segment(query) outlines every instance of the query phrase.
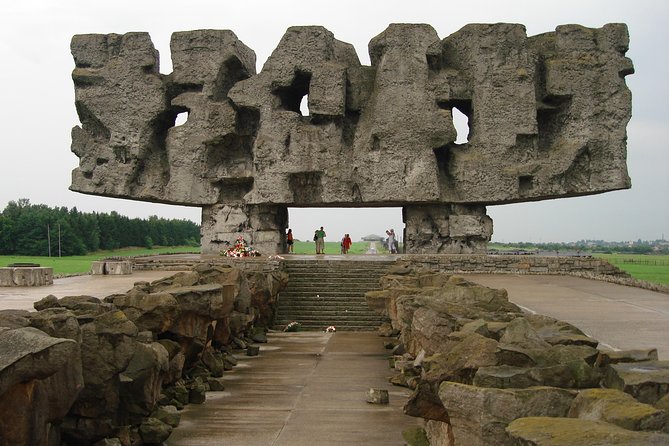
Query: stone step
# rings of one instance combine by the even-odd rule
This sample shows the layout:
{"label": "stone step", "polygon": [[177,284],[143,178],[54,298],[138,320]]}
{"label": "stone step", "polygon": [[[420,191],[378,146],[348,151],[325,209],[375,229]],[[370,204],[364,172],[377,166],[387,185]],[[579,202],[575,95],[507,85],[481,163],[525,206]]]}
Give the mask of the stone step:
{"label": "stone step", "polygon": [[351,301],[322,301],[300,300],[283,301],[280,308],[284,309],[293,308],[297,309],[304,308],[332,308],[330,307],[357,309],[371,311],[365,302],[349,300]]}
{"label": "stone step", "polygon": [[375,276],[371,276],[367,275],[363,276],[351,276],[339,275],[327,276],[315,274],[312,276],[298,276],[289,274],[288,277],[296,284],[322,283],[326,283],[334,285],[343,284],[354,284],[379,286],[379,278]]}
{"label": "stone step", "polygon": [[344,285],[339,285],[335,286],[326,284],[313,283],[315,284],[307,284],[289,285],[285,290],[295,290],[299,292],[314,292],[314,294],[320,294],[318,290],[335,292],[339,291],[344,292],[356,292],[363,294],[368,291],[379,289],[379,286],[366,286]]}
{"label": "stone step", "polygon": [[280,316],[284,314],[297,315],[308,315],[334,317],[370,317],[375,318],[380,316],[368,310],[363,309],[343,308],[313,308],[296,308],[289,312],[283,312],[279,311],[278,314]]}
{"label": "stone step", "polygon": [[334,326],[338,328],[355,326],[356,327],[364,326],[373,327],[379,327],[383,321],[376,319],[369,319],[349,320],[330,318],[320,318],[298,317],[297,318],[283,319],[279,319],[275,326],[278,329],[282,329],[290,323],[293,322],[297,322],[301,325],[316,328],[323,328],[329,326]]}
{"label": "stone step", "polygon": [[356,298],[364,301],[364,294],[366,293],[358,290],[351,291],[343,290],[345,291],[321,289],[320,290],[304,291],[282,291],[279,296],[279,302],[283,298],[299,298],[308,299],[312,298],[316,300],[322,300],[344,298]]}
{"label": "stone step", "polygon": [[312,330],[322,330],[331,324],[339,330],[375,330],[384,319],[369,309],[364,296],[366,292],[380,288],[379,280],[394,262],[325,261],[319,260],[284,261],[284,267],[289,276],[287,288],[279,294],[277,314],[275,325],[279,329],[291,322],[296,321],[300,323],[301,329]]}

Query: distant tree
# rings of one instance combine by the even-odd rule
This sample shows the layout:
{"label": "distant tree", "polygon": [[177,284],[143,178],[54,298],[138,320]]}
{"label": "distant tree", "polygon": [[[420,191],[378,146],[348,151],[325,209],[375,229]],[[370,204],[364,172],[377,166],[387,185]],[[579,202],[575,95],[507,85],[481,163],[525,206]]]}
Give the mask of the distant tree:
{"label": "distant tree", "polygon": [[101,249],[111,250],[131,246],[152,246],[156,243],[163,245],[199,245],[199,226],[189,220],[168,220],[153,216],[149,219],[131,219],[114,211],[110,213],[83,213],[74,208],[69,211],[66,207],[52,208],[45,205],[32,205],[27,198],[9,202],[0,215],[0,254],[34,255],[41,256],[49,255],[49,247],[52,255],[58,255],[58,245],[60,241],[60,254],[65,255],[78,255]]}

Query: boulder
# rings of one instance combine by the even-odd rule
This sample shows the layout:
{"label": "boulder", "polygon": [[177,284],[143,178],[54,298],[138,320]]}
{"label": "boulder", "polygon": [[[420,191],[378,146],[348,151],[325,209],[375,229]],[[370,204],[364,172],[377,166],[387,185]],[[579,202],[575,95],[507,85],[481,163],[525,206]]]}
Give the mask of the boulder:
{"label": "boulder", "polygon": [[658,433],[631,431],[609,423],[582,419],[541,417],[530,417],[517,419],[509,424],[506,430],[509,436],[509,440],[506,444],[533,446],[595,445],[620,446],[638,445],[651,446],[669,445],[669,435]]}
{"label": "boulder", "polygon": [[81,343],[81,330],[75,314],[66,308],[58,307],[45,309],[41,311],[30,313],[30,325],[54,337],[71,339]]}
{"label": "boulder", "polygon": [[180,422],[180,415],[176,407],[171,405],[157,407],[150,416],[151,418],[155,418],[169,425],[174,428],[178,426]]}
{"label": "boulder", "polygon": [[500,344],[506,344],[521,348],[528,351],[547,349],[551,347],[537,332],[526,318],[522,317],[519,317],[512,320],[507,326],[504,334],[500,339]]}
{"label": "boulder", "polygon": [[641,402],[649,404],[654,404],[669,393],[669,361],[647,361],[643,362],[611,364],[608,366],[602,383],[604,387],[617,389],[628,393]]}
{"label": "boulder", "polygon": [[460,342],[454,345],[448,352],[436,354],[425,358],[423,365],[424,372],[421,379],[427,382],[439,384],[443,381],[450,381],[471,384],[478,369],[482,367],[494,366],[498,364],[496,359],[497,341],[487,338],[475,333],[471,333]]}
{"label": "boulder", "polygon": [[[137,328],[125,315],[122,311],[118,310],[101,314],[81,327],[82,333],[81,356],[84,367],[83,373],[85,385],[71,411],[71,415],[87,418],[110,418],[115,416],[119,406],[119,376],[127,367],[134,355],[138,344],[134,341],[138,332]],[[78,437],[93,438],[98,437],[98,432],[79,432]]]}
{"label": "boulder", "polygon": [[650,349],[625,350],[619,351],[600,351],[596,363],[596,367],[604,367],[610,364],[625,363],[633,362],[652,361],[658,360],[658,354],[657,349],[654,348]]}
{"label": "boulder", "polygon": [[193,380],[188,387],[189,389],[188,398],[188,402],[194,404],[201,404],[205,402],[206,398],[206,392],[208,389],[205,382],[199,377]]}
{"label": "boulder", "polygon": [[449,416],[455,444],[476,446],[481,445],[514,445],[508,438],[504,430],[509,423],[518,418],[533,416],[565,417],[577,393],[569,390],[549,387],[536,387],[528,389],[501,389],[485,388],[450,382],[443,382],[439,389],[439,397]]}
{"label": "boulder", "polygon": [[401,337],[402,342],[406,347],[409,353],[416,354],[421,350],[425,350],[428,355],[442,351],[446,348],[447,340],[447,336],[455,327],[455,320],[451,317],[445,314],[440,314],[432,308],[420,307],[413,312],[410,328],[410,337],[404,335],[405,331]]}
{"label": "boulder", "polygon": [[155,342],[150,344],[138,343],[128,365],[119,375],[119,385],[120,411],[124,414],[125,422],[129,421],[138,420],[149,415],[156,407],[162,389],[162,385],[169,368],[168,351],[159,343]]}
{"label": "boulder", "polygon": [[202,355],[201,360],[208,370],[211,376],[216,377],[222,377],[225,369],[225,361],[224,354],[216,351],[211,348],[208,348],[203,351]]}
{"label": "boulder", "polygon": [[656,431],[666,428],[669,418],[668,414],[664,411],[647,404],[640,403],[630,395],[621,391],[612,389],[589,389],[580,392],[573,402],[568,413],[568,417],[607,422],[631,430]]}
{"label": "boulder", "polygon": [[4,445],[47,445],[59,440],[56,426],[67,413],[83,386],[83,378],[79,345],[72,339],[54,338],[37,329],[30,327],[23,327],[15,329],[0,328],[0,408],[0,438]]}
{"label": "boulder", "polygon": [[139,433],[144,444],[151,445],[157,445],[161,444],[168,439],[172,432],[172,426],[156,418],[147,418],[139,427]]}
{"label": "boulder", "polygon": [[30,325],[30,316],[31,312],[24,310],[0,310],[0,327],[11,328],[19,328],[26,327]]}
{"label": "boulder", "polygon": [[146,293],[135,288],[126,294],[118,295],[113,296],[111,300],[115,307],[121,309],[132,322],[136,325],[139,330],[148,330],[157,334],[165,333],[176,321],[180,314],[181,308],[175,297],[166,292]]}
{"label": "boulder", "polygon": [[48,308],[59,307],[58,298],[53,295],[49,295],[36,302],[34,302],[33,306],[35,310],[40,311]]}
{"label": "boulder", "polygon": [[89,316],[93,317],[112,310],[112,306],[108,303],[104,303],[98,298],[90,296],[66,296],[58,300],[58,306],[66,308],[70,310],[78,316]]}

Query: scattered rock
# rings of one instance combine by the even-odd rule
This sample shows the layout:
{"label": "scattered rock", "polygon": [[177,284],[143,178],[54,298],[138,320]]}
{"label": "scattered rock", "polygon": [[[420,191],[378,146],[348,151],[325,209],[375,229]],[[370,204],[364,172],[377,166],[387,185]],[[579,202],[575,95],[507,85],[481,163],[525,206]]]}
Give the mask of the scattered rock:
{"label": "scattered rock", "polygon": [[172,432],[172,426],[155,418],[147,418],[139,427],[139,432],[144,443],[149,445],[160,444],[168,439]]}
{"label": "scattered rock", "polygon": [[380,389],[370,388],[368,392],[367,398],[367,402],[373,404],[389,404],[389,395],[388,390],[384,389]]}

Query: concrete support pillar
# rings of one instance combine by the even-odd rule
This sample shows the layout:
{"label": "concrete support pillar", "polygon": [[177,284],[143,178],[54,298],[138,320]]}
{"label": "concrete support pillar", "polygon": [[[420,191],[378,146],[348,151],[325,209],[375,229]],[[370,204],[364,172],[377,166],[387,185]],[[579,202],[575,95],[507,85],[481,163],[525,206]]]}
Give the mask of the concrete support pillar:
{"label": "concrete support pillar", "polygon": [[235,240],[240,236],[244,238],[249,246],[253,247],[263,256],[278,254],[285,252],[285,234],[288,223],[288,211],[286,206],[278,205],[214,205],[203,208],[202,215],[201,238],[202,254],[218,254],[234,244]]}
{"label": "concrete support pillar", "polygon": [[443,205],[412,205],[403,207],[403,220],[405,224],[404,237],[405,252],[411,254],[458,254],[485,253],[493,231],[492,219],[486,215],[485,206],[473,205],[445,204]]}

